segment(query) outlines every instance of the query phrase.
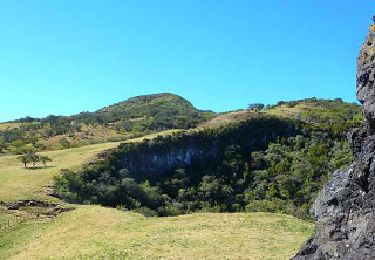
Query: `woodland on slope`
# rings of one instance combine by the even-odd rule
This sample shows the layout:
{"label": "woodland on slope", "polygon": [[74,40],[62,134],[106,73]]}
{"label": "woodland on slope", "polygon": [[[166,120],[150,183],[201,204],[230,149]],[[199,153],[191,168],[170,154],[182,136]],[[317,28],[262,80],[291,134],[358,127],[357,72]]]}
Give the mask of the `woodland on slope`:
{"label": "woodland on slope", "polygon": [[[276,105],[253,111],[245,110],[224,114],[207,121],[213,115],[205,111],[198,128],[175,132],[134,144],[124,143],[114,150],[106,152],[101,158],[77,171],[63,171],[61,176],[55,178],[57,191],[62,198],[72,203],[95,204],[116,207],[123,210],[136,210],[148,216],[169,216],[198,211],[218,212],[265,211],[292,214],[301,218],[309,218],[308,210],[316,194],[327,180],[329,172],[347,165],[352,161],[352,155],[346,141],[346,132],[351,128],[358,126],[361,120],[360,107],[355,104],[346,103],[339,99],[333,100],[322,100],[314,98],[291,102],[280,102]],[[102,111],[120,111],[111,107]]]}

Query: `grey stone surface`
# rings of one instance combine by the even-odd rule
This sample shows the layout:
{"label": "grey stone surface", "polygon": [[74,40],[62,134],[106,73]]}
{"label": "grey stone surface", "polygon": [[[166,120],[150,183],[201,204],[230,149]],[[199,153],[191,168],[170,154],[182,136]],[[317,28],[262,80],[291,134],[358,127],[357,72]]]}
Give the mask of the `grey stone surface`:
{"label": "grey stone surface", "polygon": [[361,129],[354,129],[349,135],[349,141],[356,158],[355,162],[345,170],[334,172],[332,178],[321,191],[311,210],[316,219],[316,231],[312,238],[308,240],[294,259],[300,260],[313,259],[375,259],[375,151],[375,29],[375,25],[371,25],[368,36],[362,47],[358,58],[357,81],[357,98],[363,105],[365,119]]}

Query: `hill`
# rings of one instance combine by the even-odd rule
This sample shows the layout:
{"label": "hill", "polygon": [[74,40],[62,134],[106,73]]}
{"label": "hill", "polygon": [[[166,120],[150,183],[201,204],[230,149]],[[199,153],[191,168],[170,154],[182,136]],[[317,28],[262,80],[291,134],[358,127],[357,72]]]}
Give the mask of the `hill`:
{"label": "hill", "polygon": [[124,144],[114,151],[109,153],[108,157],[77,172],[65,171],[57,182],[58,190],[63,198],[73,203],[97,203],[114,207],[120,205],[150,215],[167,216],[204,210],[219,212],[264,211],[292,214],[302,218],[309,218],[308,210],[318,191],[327,180],[329,171],[344,167],[353,160],[346,139],[346,133],[350,128],[358,126],[360,122],[358,115],[359,105],[345,103],[340,100],[331,101],[311,99],[296,102],[280,104],[262,111],[251,111],[245,110],[232,112],[221,115],[195,129],[149,140],[136,144]]}
{"label": "hill", "polygon": [[[345,131],[360,124],[358,105],[335,100],[308,99],[295,102],[283,102],[260,111],[241,110],[222,114],[211,119],[211,112],[198,111],[204,118],[196,128],[158,132],[153,130],[120,132],[115,129],[116,123],[90,121],[94,114],[82,114],[70,117],[56,117],[0,124],[0,132],[3,138],[19,137],[5,149],[6,153],[15,152],[17,140],[21,140],[23,148],[43,150],[39,145],[44,142],[52,143],[56,138],[58,144],[53,149],[67,148],[63,150],[38,152],[54,160],[46,168],[38,164],[36,168],[24,169],[17,156],[7,155],[0,157],[0,200],[12,206],[13,201],[33,201],[31,205],[12,210],[0,203],[0,255],[9,259],[72,258],[88,258],[100,256],[104,258],[129,257],[136,259],[158,257],[168,259],[182,258],[188,254],[196,258],[217,259],[219,255],[232,259],[245,255],[250,255],[257,259],[266,257],[276,259],[289,258],[312,231],[310,223],[283,214],[253,213],[260,211],[293,214],[300,218],[308,217],[307,210],[316,193],[327,179],[327,171],[348,165],[352,158],[345,140]],[[119,116],[123,122],[127,117],[134,125],[142,124],[151,118],[163,118],[164,112],[157,114],[150,112],[154,106],[160,111],[179,111],[193,119],[194,107],[175,95],[157,95],[137,97],[94,112],[102,118]],[[39,202],[71,208],[69,203],[88,204],[99,204],[113,208],[90,205],[74,205],[75,210],[59,214],[52,219],[48,209],[32,205]],[[100,143],[75,148],[73,140],[79,141],[79,146],[84,144],[85,136],[92,137],[91,141]],[[109,135],[129,139],[121,144],[115,142],[105,143]],[[167,218],[147,218],[135,212],[148,216],[175,216]],[[63,146],[59,138],[66,138],[70,145]],[[52,130],[57,134],[46,138],[45,134]],[[51,191],[56,197],[55,184],[60,198],[50,197]],[[63,129],[68,126],[71,131],[64,134]]]}
{"label": "hill", "polygon": [[350,103],[344,102],[338,98],[334,100],[329,100],[313,98],[306,98],[308,99],[287,102],[281,101],[275,105],[269,106],[266,109],[267,113],[278,116],[290,117],[309,123],[317,123],[319,124],[324,123],[328,124],[333,123],[344,123],[355,120],[360,121],[362,120],[362,110],[360,105],[356,103]]}
{"label": "hill", "polygon": [[27,117],[19,119],[14,122],[0,124],[0,154],[4,153],[21,154],[30,150],[42,151],[75,148],[85,145],[98,143],[122,141],[132,138],[170,129],[188,129],[196,127],[197,125],[210,119],[216,115],[211,111],[202,111],[197,109],[187,100],[179,96],[171,94],[156,94],[135,97],[99,110],[94,112],[83,112],[78,115],[68,116],[49,116],[45,118],[33,118]]}
{"label": "hill", "polygon": [[187,100],[180,96],[172,94],[165,93],[161,94],[146,95],[134,97],[122,102],[117,103],[92,113],[81,113],[80,115],[72,117],[79,122],[90,123],[98,123],[102,124],[115,123],[121,121],[122,127],[129,131],[133,129],[144,130],[156,130],[158,131],[170,129],[186,129],[193,128],[198,124],[211,118],[216,114],[211,111],[202,111],[197,109]]}
{"label": "hill", "polygon": [[352,103],[344,102],[340,99],[331,100],[312,98],[306,98],[308,99],[287,102],[281,101],[274,105],[268,105],[265,109],[259,110],[258,109],[252,110],[242,110],[232,111],[219,115],[208,121],[201,124],[200,127],[216,127],[232,123],[245,121],[252,117],[257,112],[261,112],[279,117],[291,118],[313,125],[315,124],[319,127],[324,127],[324,125],[335,124],[338,128],[340,125],[343,131],[349,127],[352,127],[362,121],[362,110],[360,105],[356,103]]}
{"label": "hill", "polygon": [[[44,259],[51,258],[60,259],[97,258],[113,259],[118,258],[145,259],[183,259],[187,257],[195,259],[237,259],[245,255],[255,259],[266,257],[272,259],[289,259],[304,240],[312,233],[312,224],[286,215],[255,213],[220,214],[216,213],[198,213],[170,218],[146,218],[138,213],[97,206],[85,206],[75,205],[75,210],[59,214],[54,218],[46,218],[44,208],[30,206],[14,210],[4,210],[0,204],[0,259]],[[60,175],[60,169],[66,168],[73,170],[85,163],[89,165],[99,152],[116,147],[118,143],[103,143],[72,149],[41,153],[54,159],[47,168],[41,167],[25,169],[15,156],[0,156],[0,201],[41,200],[72,207],[59,199],[48,196],[45,189],[53,185],[53,178]],[[141,143],[143,139],[138,138],[127,142]],[[146,136],[151,140],[157,136]]]}

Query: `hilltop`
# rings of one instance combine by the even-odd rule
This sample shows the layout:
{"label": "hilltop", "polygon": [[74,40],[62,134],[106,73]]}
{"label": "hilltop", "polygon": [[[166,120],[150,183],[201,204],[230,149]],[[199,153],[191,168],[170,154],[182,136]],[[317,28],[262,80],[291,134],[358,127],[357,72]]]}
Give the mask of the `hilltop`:
{"label": "hilltop", "polygon": [[134,97],[122,102],[117,103],[91,113],[82,113],[79,115],[72,117],[79,122],[88,123],[97,123],[106,124],[120,122],[126,130],[130,131],[136,129],[158,130],[158,131],[170,129],[186,129],[193,128],[198,124],[207,120],[213,117],[215,113],[211,111],[203,111],[196,108],[188,101],[182,97],[177,95],[167,93],[147,95]]}
{"label": "hilltop", "polygon": [[45,118],[35,118],[27,117],[18,119],[13,122],[0,124],[0,152],[11,152],[14,154],[21,154],[33,148],[38,151],[74,148],[90,144],[117,141],[124,141],[130,138],[142,136],[165,130],[174,129],[191,129],[217,115],[211,111],[203,111],[196,108],[187,100],[179,96],[171,94],[154,94],[134,97],[127,100],[98,110],[94,112],[81,112],[80,114],[71,116],[49,116]]}

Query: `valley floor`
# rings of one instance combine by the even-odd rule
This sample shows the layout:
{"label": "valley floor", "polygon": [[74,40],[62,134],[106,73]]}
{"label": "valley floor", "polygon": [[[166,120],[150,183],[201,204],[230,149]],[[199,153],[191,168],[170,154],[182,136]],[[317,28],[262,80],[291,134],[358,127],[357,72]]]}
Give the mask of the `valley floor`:
{"label": "valley floor", "polygon": [[[313,224],[285,215],[260,213],[239,213],[233,214],[219,213],[199,213],[170,218],[146,218],[136,213],[130,212],[123,212],[115,209],[98,206],[83,206],[77,205],[75,210],[61,214],[52,219],[37,220],[28,220],[0,230],[0,259],[145,259],[288,259],[298,250],[300,246],[313,232]],[[94,158],[99,151],[116,147],[117,143],[109,143],[87,146],[75,149],[49,152],[45,154],[54,160],[49,167],[35,170],[23,169],[16,156],[0,157],[0,201],[13,201],[23,199],[51,200],[55,202],[64,203],[57,199],[53,199],[47,196],[44,191],[48,185],[52,185],[52,178],[58,174],[61,169],[78,167],[84,163]],[[0,225],[6,223],[14,217],[8,212],[0,211]]]}

